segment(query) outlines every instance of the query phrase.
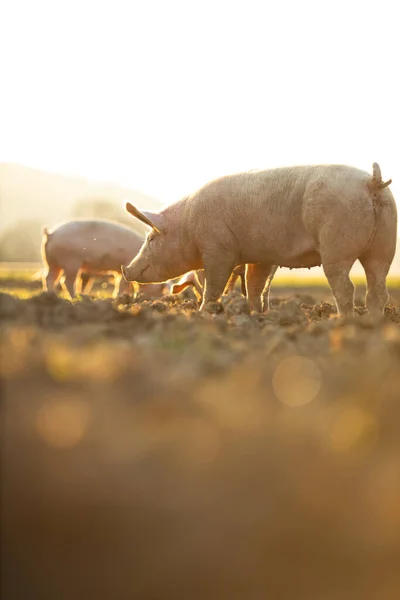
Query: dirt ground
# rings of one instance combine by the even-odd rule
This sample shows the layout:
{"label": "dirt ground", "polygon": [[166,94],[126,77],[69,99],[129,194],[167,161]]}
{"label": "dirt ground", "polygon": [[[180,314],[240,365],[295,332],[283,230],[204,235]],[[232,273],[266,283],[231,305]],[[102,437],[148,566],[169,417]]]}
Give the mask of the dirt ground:
{"label": "dirt ground", "polygon": [[244,298],[235,291],[202,315],[191,291],[150,301],[84,297],[72,302],[27,285],[24,300],[12,293],[21,283],[3,282],[4,293],[0,294],[2,406],[2,509],[3,599],[84,600],[88,598],[122,600],[399,600],[400,589],[400,289],[393,288],[384,319],[373,322],[363,307],[363,289],[357,290],[357,315],[351,319],[337,318],[328,288],[272,288],[272,310],[264,315],[250,314]]}

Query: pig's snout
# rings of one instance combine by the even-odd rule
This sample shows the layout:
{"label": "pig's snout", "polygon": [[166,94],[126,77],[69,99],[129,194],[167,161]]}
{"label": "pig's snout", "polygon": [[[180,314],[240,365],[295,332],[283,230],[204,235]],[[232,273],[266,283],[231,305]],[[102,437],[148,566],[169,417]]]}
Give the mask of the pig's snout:
{"label": "pig's snout", "polygon": [[140,283],[147,283],[151,282],[151,279],[145,278],[144,275],[146,271],[150,268],[149,264],[140,271],[139,271],[136,265],[126,266],[126,267],[121,265],[121,271],[123,276],[126,281],[130,282],[134,281]]}
{"label": "pig's snout", "polygon": [[122,265],[121,266],[121,271],[123,276],[126,281],[131,281],[128,278],[128,276],[127,267],[126,267]]}

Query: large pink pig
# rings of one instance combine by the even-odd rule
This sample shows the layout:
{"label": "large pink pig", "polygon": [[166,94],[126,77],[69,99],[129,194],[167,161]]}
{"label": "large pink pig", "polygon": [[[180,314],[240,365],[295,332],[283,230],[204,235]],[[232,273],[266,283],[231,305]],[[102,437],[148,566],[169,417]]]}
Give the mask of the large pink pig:
{"label": "large pink pig", "polygon": [[317,165],[286,167],[241,173],[222,177],[209,183],[193,194],[168,207],[159,213],[141,212],[128,203],[127,208],[129,212],[152,228],[139,252],[123,270],[124,277],[129,281],[144,282],[158,282],[177,277],[191,270],[205,269],[205,288],[201,311],[208,302],[220,299],[234,267],[246,263],[246,284],[248,299],[252,308],[258,311],[263,310],[263,292],[274,265],[292,268],[311,267],[322,264],[340,314],[354,314],[354,286],[349,276],[352,265],[358,258],[365,269],[368,287],[367,306],[371,312],[381,315],[388,300],[386,277],[394,257],[396,245],[397,214],[395,201],[388,187],[391,181],[383,182],[379,165],[374,162],[372,175],[356,168],[343,165]]}

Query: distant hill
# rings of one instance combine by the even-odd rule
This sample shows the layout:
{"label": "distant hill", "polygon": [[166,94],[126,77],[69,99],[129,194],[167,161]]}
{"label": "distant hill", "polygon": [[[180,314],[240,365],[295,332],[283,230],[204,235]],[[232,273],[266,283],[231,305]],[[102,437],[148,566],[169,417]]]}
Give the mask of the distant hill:
{"label": "distant hill", "polygon": [[67,219],[77,217],[100,217],[109,218],[126,224],[144,235],[146,227],[129,215],[124,208],[124,200],[128,199],[140,209],[146,209],[156,211],[162,209],[162,204],[155,199],[140,192],[111,183],[94,182],[78,177],[70,177],[51,173],[16,164],[0,163],[0,260],[23,261],[35,261],[40,259],[40,241],[43,226],[53,226]]}
{"label": "distant hill", "polygon": [[15,164],[0,163],[0,231],[20,220],[39,220],[45,225],[53,225],[60,221],[71,217],[74,205],[78,201],[87,200],[91,198],[100,198],[113,202],[124,215],[123,200],[126,198],[139,208],[157,211],[162,208],[162,204],[155,199],[140,192],[111,183],[94,182],[82,178],[59,175]]}

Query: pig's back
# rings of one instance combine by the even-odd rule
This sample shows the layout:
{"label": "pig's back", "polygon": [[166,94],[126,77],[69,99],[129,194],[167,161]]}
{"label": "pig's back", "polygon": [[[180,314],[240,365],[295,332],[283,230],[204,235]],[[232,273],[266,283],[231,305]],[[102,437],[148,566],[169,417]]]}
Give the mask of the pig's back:
{"label": "pig's back", "polygon": [[56,264],[61,268],[80,268],[88,272],[96,272],[120,270],[120,265],[131,259],[139,250],[142,244],[142,240],[134,231],[123,225],[110,221],[98,219],[91,220],[75,220],[64,223],[49,231],[48,239],[46,244],[45,251],[47,262]]}
{"label": "pig's back", "polygon": [[[249,171],[226,176],[215,180],[205,185],[192,196],[193,206],[196,213],[207,212],[206,206],[211,204],[224,212],[220,213],[223,218],[231,211],[241,216],[245,216],[251,211],[262,211],[268,208],[268,214],[275,216],[292,211],[301,214],[303,200],[309,190],[310,186],[320,187],[321,191],[329,188],[329,193],[344,199],[348,196],[358,195],[363,187],[367,199],[368,193],[365,185],[371,175],[365,171],[346,165],[303,165],[305,166],[283,167],[273,169]],[[218,216],[215,212],[214,217]]]}
{"label": "pig's back", "polygon": [[355,215],[364,214],[367,235],[373,226],[373,209],[367,183],[370,176],[367,172],[345,165],[308,165],[247,172],[223,177],[206,185],[189,199],[190,220],[200,248],[204,240],[220,238],[223,246],[229,249],[242,262],[262,262],[269,259],[274,264],[297,265],[296,256],[319,251],[319,232],[326,222],[343,224],[352,221]]}

